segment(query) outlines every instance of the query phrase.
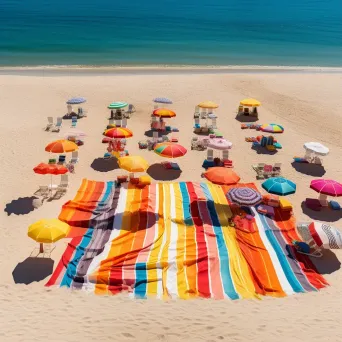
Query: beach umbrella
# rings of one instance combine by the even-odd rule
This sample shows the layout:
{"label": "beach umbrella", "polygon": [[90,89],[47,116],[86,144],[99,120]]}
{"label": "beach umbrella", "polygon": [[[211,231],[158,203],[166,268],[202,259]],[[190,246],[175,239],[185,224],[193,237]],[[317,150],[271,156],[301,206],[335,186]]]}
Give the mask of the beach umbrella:
{"label": "beach umbrella", "polygon": [[176,116],[176,114],[175,112],[170,110],[166,108],[160,108],[153,111],[153,116],[156,116],[162,118],[171,118]]}
{"label": "beach umbrella", "polygon": [[52,243],[57,241],[65,237],[69,233],[70,227],[68,224],[57,219],[41,219],[28,227],[28,236],[40,244],[40,253],[44,253],[43,247],[43,243]]}
{"label": "beach umbrella", "polygon": [[342,235],[337,229],[330,225],[322,222],[313,221],[308,227],[308,231],[312,239],[314,240],[318,247],[326,249],[342,249]]}
{"label": "beach umbrella", "polygon": [[221,138],[214,138],[209,140],[207,147],[210,148],[217,150],[224,150],[231,149],[233,144],[229,141],[225,139]]}
{"label": "beach umbrella", "polygon": [[248,107],[257,107],[261,105],[261,104],[262,103],[257,100],[252,98],[249,98],[245,99],[241,101],[240,100],[240,105]]}
{"label": "beach umbrella", "polygon": [[308,151],[314,153],[318,155],[324,156],[328,154],[329,152],[329,148],[318,142],[308,142],[304,144],[304,148]]}
{"label": "beach umbrella", "polygon": [[212,167],[203,174],[204,177],[211,182],[216,184],[225,185],[230,185],[238,183],[240,179],[240,177],[231,169],[220,167]]}
{"label": "beach umbrella", "polygon": [[61,153],[72,152],[78,150],[78,146],[75,143],[68,140],[57,140],[50,143],[45,147],[45,151],[55,153]]}
{"label": "beach umbrella", "polygon": [[268,192],[272,194],[281,195],[283,196],[286,195],[292,194],[296,192],[296,184],[289,180],[285,178],[281,177],[273,177],[266,180],[266,181],[262,183],[262,187]]}
{"label": "beach umbrella", "polygon": [[187,152],[187,151],[182,145],[174,143],[166,142],[162,143],[160,143],[155,146],[154,152],[160,156],[168,158],[176,158],[184,156]]}
{"label": "beach umbrella", "polygon": [[282,133],[284,132],[284,128],[280,125],[271,123],[272,124],[264,124],[260,126],[260,130],[264,132],[273,133]]}
{"label": "beach umbrella", "polygon": [[133,132],[127,128],[121,127],[115,127],[105,131],[104,135],[109,138],[119,139],[124,138],[129,138],[133,136]]}
{"label": "beach umbrella", "polygon": [[164,97],[157,97],[153,99],[153,102],[158,103],[168,104],[172,104],[173,103],[172,100],[169,99]]}
{"label": "beach umbrella", "polygon": [[143,158],[140,156],[126,156],[118,159],[118,164],[120,168],[125,170],[129,172],[142,172],[146,171],[149,166],[147,161]]}
{"label": "beach umbrella", "polygon": [[74,97],[70,99],[65,103],[70,104],[80,104],[86,102],[86,99],[83,97]]}
{"label": "beach umbrella", "polygon": [[51,187],[52,189],[52,175],[60,175],[65,174],[69,171],[66,167],[62,165],[55,164],[39,163],[33,170],[34,172],[38,174],[45,175],[50,174],[51,176],[51,182],[50,180]]}
{"label": "beach umbrella", "polygon": [[319,193],[320,194],[328,196],[338,197],[342,196],[342,184],[334,180],[322,179],[323,178],[319,179],[316,179],[311,181],[310,186],[310,188]]}
{"label": "beach umbrella", "polygon": [[258,204],[262,201],[262,197],[260,193],[257,191],[251,188],[245,187],[241,187],[237,188],[233,188],[228,191],[227,194],[228,199],[233,203],[237,204],[241,206],[254,206]]}
{"label": "beach umbrella", "polygon": [[215,109],[219,107],[219,105],[211,101],[205,101],[200,103],[199,102],[198,107],[202,108],[211,109]]}
{"label": "beach umbrella", "polygon": [[125,107],[128,106],[128,103],[124,102],[113,102],[106,108],[111,109],[120,109]]}

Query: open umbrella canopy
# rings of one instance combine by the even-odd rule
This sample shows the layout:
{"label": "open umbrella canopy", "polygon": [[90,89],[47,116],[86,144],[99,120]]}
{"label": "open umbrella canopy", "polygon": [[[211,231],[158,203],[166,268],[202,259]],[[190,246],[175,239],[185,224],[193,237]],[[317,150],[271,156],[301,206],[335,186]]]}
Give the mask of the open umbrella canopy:
{"label": "open umbrella canopy", "polygon": [[72,152],[78,150],[78,146],[75,143],[68,140],[57,140],[50,143],[45,147],[45,151],[55,153],[61,153]]}
{"label": "open umbrella canopy", "polygon": [[163,118],[169,118],[177,116],[175,112],[170,110],[166,108],[160,108],[153,111],[153,116],[155,116]]}
{"label": "open umbrella canopy", "polygon": [[319,193],[325,195],[329,196],[338,197],[342,196],[342,184],[334,180],[322,179],[314,179],[316,180],[312,180],[310,184],[310,188]]}
{"label": "open umbrella canopy", "polygon": [[169,99],[164,97],[157,97],[153,99],[153,102],[158,103],[168,104],[172,104],[173,103],[172,100]]}
{"label": "open umbrella canopy", "polygon": [[129,172],[142,172],[146,171],[149,166],[147,161],[143,158],[140,156],[126,156],[118,159],[118,164],[120,168],[125,170]]}
{"label": "open umbrella canopy", "polygon": [[198,107],[202,108],[211,109],[215,109],[219,107],[219,105],[214,102],[210,101],[205,101],[200,103],[199,102]]}
{"label": "open umbrella canopy", "polygon": [[233,144],[229,141],[225,139],[221,138],[214,138],[209,140],[208,145],[207,147],[210,148],[217,150],[226,150],[231,148]]}
{"label": "open umbrella canopy", "polygon": [[268,192],[272,194],[281,195],[283,196],[286,195],[292,194],[296,192],[296,184],[289,180],[282,177],[275,177],[267,179],[265,182],[262,183],[262,187]]}
{"label": "open umbrella canopy", "polygon": [[187,152],[186,148],[179,144],[167,142],[162,143],[158,144],[155,147],[154,152],[160,156],[168,158],[176,158],[184,156]]}
{"label": "open umbrella canopy", "polygon": [[70,104],[80,104],[86,102],[86,99],[83,97],[74,97],[70,99],[65,103]]}
{"label": "open umbrella canopy", "polygon": [[280,125],[271,123],[272,124],[263,124],[260,128],[261,131],[271,133],[282,133],[284,132],[284,128]]}
{"label": "open umbrella canopy", "polygon": [[129,138],[133,136],[133,132],[127,128],[121,127],[115,127],[105,131],[104,135],[109,138],[121,139],[122,138]]}
{"label": "open umbrella canopy", "polygon": [[257,107],[261,105],[261,104],[262,103],[257,100],[253,98],[247,98],[241,101],[240,100],[240,104],[243,106],[250,107]]}
{"label": "open umbrella canopy", "polygon": [[226,168],[222,167],[212,167],[207,171],[203,174],[206,179],[213,183],[223,185],[230,185],[238,183],[240,179],[240,177],[231,169]]}
{"label": "open umbrella canopy", "polygon": [[70,227],[68,224],[57,219],[42,219],[33,224],[28,227],[28,236],[34,240],[40,243],[52,243],[57,241],[64,237],[69,233]]}
{"label": "open umbrella canopy", "polygon": [[64,174],[68,172],[68,169],[62,165],[54,164],[41,163],[38,165],[33,169],[35,173],[44,175],[48,174],[55,175],[59,175]]}
{"label": "open umbrella canopy", "polygon": [[128,103],[124,102],[113,102],[106,108],[111,109],[120,109],[125,107],[128,106]]}
{"label": "open umbrella canopy", "polygon": [[258,204],[262,201],[262,197],[260,193],[257,191],[251,188],[245,187],[240,187],[238,188],[233,188],[228,191],[227,194],[228,199],[233,203],[243,206],[254,206]]}
{"label": "open umbrella canopy", "polygon": [[329,148],[328,148],[322,144],[318,142],[308,142],[304,144],[304,148],[308,151],[315,153],[319,155],[325,156],[326,155],[329,153]]}

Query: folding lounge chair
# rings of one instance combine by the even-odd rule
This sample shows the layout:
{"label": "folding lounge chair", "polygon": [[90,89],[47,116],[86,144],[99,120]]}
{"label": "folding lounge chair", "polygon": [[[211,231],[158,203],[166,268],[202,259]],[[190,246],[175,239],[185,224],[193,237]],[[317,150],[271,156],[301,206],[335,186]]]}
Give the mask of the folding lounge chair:
{"label": "folding lounge chair", "polygon": [[62,121],[63,123],[62,119],[63,121],[62,117],[57,117],[57,121],[55,125],[52,129],[52,132],[59,132],[62,126]]}
{"label": "folding lounge chair", "polygon": [[74,128],[76,127],[77,123],[77,118],[74,118],[73,116],[72,121],[71,127]]}
{"label": "folding lounge chair", "polygon": [[66,156],[64,155],[59,155],[58,160],[58,164],[63,165],[64,164],[66,160]]}
{"label": "folding lounge chair", "polygon": [[127,127],[127,118],[123,118],[122,121],[121,126],[123,127]]}
{"label": "folding lounge chair", "polygon": [[[312,237],[309,230],[309,224],[305,223],[301,223],[297,224],[297,230],[305,244],[306,244],[314,251],[312,252],[308,252],[308,253],[303,251],[299,248],[298,247],[297,252],[303,254],[315,257],[320,257],[324,254],[322,254],[322,250],[316,243]],[[300,247],[300,241],[298,244],[298,241],[294,241],[294,245]]]}
{"label": "folding lounge chair", "polygon": [[53,126],[53,117],[49,117],[47,118],[48,122],[48,123],[45,129],[47,131],[49,131]]}
{"label": "folding lounge chair", "polygon": [[275,163],[273,167],[273,176],[279,176],[281,173],[281,167],[282,163]]}
{"label": "folding lounge chair", "polygon": [[79,161],[78,152],[79,151],[74,151],[73,150],[72,155],[70,162],[71,164],[75,164]]}
{"label": "folding lounge chair", "polygon": [[68,188],[69,185],[68,180],[68,175],[66,174],[62,175],[61,176],[61,181],[57,188],[57,191],[66,192]]}
{"label": "folding lounge chair", "polygon": [[214,160],[213,151],[214,150],[208,149],[207,152],[207,159],[206,157],[207,161],[212,161]]}

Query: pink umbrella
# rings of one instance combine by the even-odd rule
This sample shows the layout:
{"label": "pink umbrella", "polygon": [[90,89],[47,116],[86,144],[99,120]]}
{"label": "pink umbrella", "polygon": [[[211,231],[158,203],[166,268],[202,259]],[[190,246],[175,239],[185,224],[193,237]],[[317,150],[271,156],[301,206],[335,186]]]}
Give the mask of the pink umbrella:
{"label": "pink umbrella", "polygon": [[232,147],[232,143],[229,141],[225,139],[221,138],[212,138],[214,139],[210,139],[208,144],[208,148],[210,148],[218,150],[226,150],[231,148]]}
{"label": "pink umbrella", "polygon": [[336,197],[342,196],[342,184],[337,182],[338,181],[323,179],[315,179],[317,180],[312,180],[310,184],[310,188],[314,190],[320,194],[319,198],[321,202],[325,202],[327,197],[327,196],[331,196]]}

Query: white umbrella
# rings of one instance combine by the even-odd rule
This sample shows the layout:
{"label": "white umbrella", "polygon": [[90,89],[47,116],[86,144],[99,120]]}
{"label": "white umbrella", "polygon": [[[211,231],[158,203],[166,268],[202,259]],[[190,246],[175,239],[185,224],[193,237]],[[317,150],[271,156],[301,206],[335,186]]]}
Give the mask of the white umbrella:
{"label": "white umbrella", "polygon": [[329,152],[329,148],[318,142],[308,142],[304,144],[304,148],[308,151],[319,155],[324,156],[328,154]]}

